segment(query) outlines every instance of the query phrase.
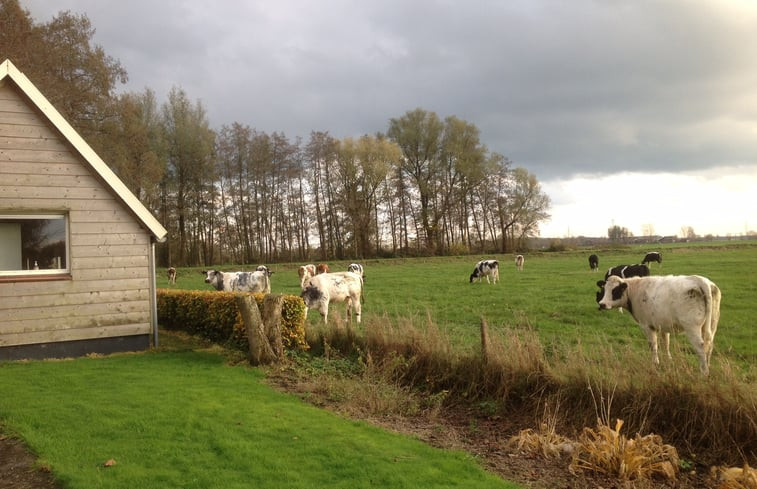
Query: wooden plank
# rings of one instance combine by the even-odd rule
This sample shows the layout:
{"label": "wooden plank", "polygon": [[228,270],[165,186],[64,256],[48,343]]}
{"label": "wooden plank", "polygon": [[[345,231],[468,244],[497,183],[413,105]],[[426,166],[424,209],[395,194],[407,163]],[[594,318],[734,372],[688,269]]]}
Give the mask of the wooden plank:
{"label": "wooden plank", "polygon": [[48,176],[53,175],[92,175],[91,171],[81,164],[72,162],[57,162],[53,163],[41,162],[21,162],[13,161],[3,163],[0,173],[7,174],[27,174],[44,175]]}
{"label": "wooden plank", "polygon": [[150,240],[150,236],[144,231],[139,233],[131,233],[99,234],[72,234],[70,241],[72,247],[116,245],[138,245],[149,246]]}
{"label": "wooden plank", "polygon": [[6,196],[0,193],[0,207],[7,211],[24,210],[55,210],[66,211],[84,209],[99,210],[110,210],[118,203],[114,200],[110,199],[89,200],[87,199],[75,199],[71,198],[64,200],[57,198],[29,198],[21,200],[4,198]]}
{"label": "wooden plank", "polygon": [[[39,125],[41,122],[39,116],[36,114],[28,112],[8,111],[0,110],[0,121],[8,124],[31,125]],[[9,102],[10,101],[0,99],[0,107]]]}
{"label": "wooden plank", "polygon": [[72,280],[48,282],[16,282],[0,283],[0,297],[42,296],[50,294],[77,293],[82,293],[94,291],[104,291],[149,290],[149,277],[131,278],[126,279],[122,278],[110,277],[108,279],[82,280]]}
{"label": "wooden plank", "polygon": [[149,334],[152,330],[149,322],[141,322],[143,323],[125,324],[98,327],[78,328],[74,329],[54,331],[42,331],[30,333],[19,333],[4,335],[0,334],[0,346],[10,346],[41,343],[81,340],[127,336]]}
{"label": "wooden plank", "polygon": [[100,324],[112,324],[108,322],[103,323],[103,318],[124,317],[118,322],[137,322],[141,320],[149,319],[149,300],[136,301],[82,304],[67,304],[42,308],[38,307],[30,307],[15,309],[12,316],[4,321],[0,326],[0,332],[17,332],[19,327],[36,329],[34,328],[50,329],[65,328],[93,323]]}
{"label": "wooden plank", "polygon": [[109,209],[100,209],[96,210],[92,209],[78,210],[71,210],[69,215],[72,222],[82,223],[83,222],[132,222],[136,220],[132,213],[127,210],[121,205],[119,205],[114,201],[113,207]]}
{"label": "wooden plank", "polygon": [[54,132],[38,118],[33,118],[34,114],[29,113],[27,114],[18,114],[16,118],[26,117],[27,122],[23,124],[16,122],[12,122],[7,118],[0,118],[0,141],[7,141],[19,148],[28,148],[35,147],[39,144],[49,144],[49,147],[58,150],[68,148],[58,135]]}
{"label": "wooden plank", "polygon": [[71,232],[79,234],[118,234],[144,232],[144,231],[136,221],[130,222],[92,222],[76,223],[71,225]]}
{"label": "wooden plank", "polygon": [[19,96],[19,95],[6,87],[0,87],[0,112],[15,113],[32,113],[27,105]]}
{"label": "wooden plank", "polygon": [[[39,186],[16,186],[6,184],[2,174],[0,174],[0,194],[5,199],[17,200],[22,199],[43,199],[43,198],[59,200],[64,199],[113,199],[113,197],[108,191],[103,188],[70,188],[56,187],[52,188]],[[0,165],[2,165],[2,161],[0,157]],[[55,207],[60,207],[60,203]]]}
{"label": "wooden plank", "polygon": [[0,311],[8,312],[15,309],[34,308],[41,308],[58,307],[68,305],[88,305],[100,303],[121,303],[137,301],[149,301],[149,289],[134,289],[132,290],[117,290],[105,291],[95,290],[88,292],[49,294],[28,296],[0,297]]}
{"label": "wooden plank", "polygon": [[132,279],[139,278],[148,279],[148,271],[146,267],[138,268],[125,268],[121,267],[121,268],[85,270],[72,270],[73,280],[94,280],[117,279]]}
{"label": "wooden plank", "polygon": [[121,256],[103,256],[78,258],[72,259],[71,268],[76,270],[97,269],[107,269],[129,267],[146,267],[149,265],[147,255],[143,253],[141,255]]}
{"label": "wooden plank", "polygon": [[0,124],[0,149],[10,152],[19,150],[26,151],[32,150],[37,151],[70,152],[70,147],[48,129],[46,127],[35,125],[18,125]]}
{"label": "wooden plank", "polygon": [[96,258],[113,256],[128,257],[143,255],[144,257],[149,250],[145,244],[136,244],[134,245],[102,245],[80,246],[70,246],[71,254],[71,259],[74,260],[81,258]]}
{"label": "wooden plank", "polygon": [[12,161],[21,162],[47,162],[51,163],[66,162],[81,162],[76,154],[67,149],[55,151],[49,150],[19,149],[5,149],[0,146],[0,162],[8,162]]}
{"label": "wooden plank", "polygon": [[82,174],[78,175],[44,175],[34,174],[4,173],[0,179],[3,185],[8,185],[30,187],[43,187],[54,193],[58,187],[97,188],[102,188],[102,184],[91,175]]}

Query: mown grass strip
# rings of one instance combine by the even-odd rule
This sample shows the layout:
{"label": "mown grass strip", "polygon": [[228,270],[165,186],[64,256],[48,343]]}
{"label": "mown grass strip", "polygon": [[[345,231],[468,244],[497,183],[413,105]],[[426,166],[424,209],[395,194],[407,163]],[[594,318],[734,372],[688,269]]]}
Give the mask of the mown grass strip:
{"label": "mown grass strip", "polygon": [[364,423],[345,420],[331,413],[307,405],[294,397],[277,392],[261,382],[262,375],[258,370],[226,365],[223,357],[216,353],[187,351],[149,353],[63,361],[0,363],[0,384],[4,385],[0,402],[0,418],[5,430],[19,434],[67,488],[157,488],[174,487],[197,488],[264,488],[359,487],[412,488],[420,487],[517,488],[486,472],[467,453],[437,450],[410,438],[389,433]]}

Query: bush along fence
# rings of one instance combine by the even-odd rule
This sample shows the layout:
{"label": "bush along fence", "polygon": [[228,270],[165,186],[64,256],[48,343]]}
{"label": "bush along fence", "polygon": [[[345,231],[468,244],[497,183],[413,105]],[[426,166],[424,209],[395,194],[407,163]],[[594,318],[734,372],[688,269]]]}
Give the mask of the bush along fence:
{"label": "bush along fence", "polygon": [[[280,357],[284,349],[309,349],[305,337],[305,305],[299,296],[252,293],[238,293],[211,291],[193,291],[158,289],[157,296],[158,321],[160,326],[170,330],[177,330],[201,337],[226,347],[250,352],[252,363],[268,363],[272,348],[274,357]],[[266,337],[269,348],[259,342]],[[251,307],[253,298],[258,310]]]}

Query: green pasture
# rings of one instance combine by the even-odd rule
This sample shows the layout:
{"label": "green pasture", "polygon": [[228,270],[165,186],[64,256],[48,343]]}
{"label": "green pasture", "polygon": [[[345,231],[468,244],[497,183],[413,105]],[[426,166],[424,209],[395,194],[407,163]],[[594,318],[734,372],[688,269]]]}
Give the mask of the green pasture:
{"label": "green pasture", "polygon": [[0,401],[0,430],[20,435],[40,459],[38,464],[49,469],[64,488],[283,488],[415,488],[419,487],[518,488],[488,473],[464,452],[438,450],[411,438],[389,433],[366,423],[347,420],[325,410],[312,407],[293,396],[279,393],[262,382],[262,370],[227,365],[222,354],[203,351],[161,351],[62,361],[17,362],[0,363],[0,382],[4,389]]}
{"label": "green pasture", "polygon": [[[704,243],[633,246],[614,249],[586,249],[574,251],[524,253],[526,260],[523,272],[515,271],[514,254],[371,260],[363,261],[365,272],[363,322],[412,318],[422,325],[429,319],[463,347],[478,345],[480,320],[485,319],[492,330],[531,329],[537,332],[545,346],[572,346],[581,344],[584,351],[591,351],[591,346],[630,347],[645,355],[649,352],[645,338],[628,313],[615,311],[599,311],[595,301],[596,283],[610,266],[639,263],[647,250],[661,251],[663,264],[651,263],[651,274],[698,274],[712,279],[722,290],[721,319],[716,336],[713,364],[717,369],[717,357],[724,356],[737,363],[752,368],[757,362],[757,335],[754,318],[757,307],[757,241],[726,241]],[[267,264],[274,272],[271,280],[273,293],[299,294],[298,263],[286,264]],[[500,260],[500,283],[495,285],[484,282],[470,284],[468,279],[476,260],[493,257]],[[198,269],[180,269],[177,288],[209,290]],[[600,257],[600,272],[589,271],[588,256],[594,252]],[[344,316],[344,305],[337,304],[331,307],[330,320],[337,321]],[[671,340],[671,349],[687,349],[687,340],[682,335]],[[328,262],[332,271],[346,270],[349,261]],[[321,319],[317,312],[309,311],[308,323],[315,324]],[[220,270],[253,270],[255,265],[249,267],[219,266]],[[158,287],[168,287],[164,273],[158,279]]]}

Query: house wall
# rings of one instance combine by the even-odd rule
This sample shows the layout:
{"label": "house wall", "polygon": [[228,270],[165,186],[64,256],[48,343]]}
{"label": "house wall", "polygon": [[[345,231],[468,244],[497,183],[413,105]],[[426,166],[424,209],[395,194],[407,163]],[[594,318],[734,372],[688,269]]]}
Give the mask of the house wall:
{"label": "house wall", "polygon": [[[150,233],[141,227],[128,208],[99,181],[83,159],[27,101],[13,84],[0,82],[0,211],[67,212],[69,221],[70,278],[50,281],[0,279],[0,358],[41,355],[25,355],[23,345],[37,345],[52,356],[51,342],[82,346],[82,340],[93,340],[92,345],[133,345],[148,346],[151,329],[149,256],[151,252]],[[100,346],[91,351],[109,351],[108,347]]]}

